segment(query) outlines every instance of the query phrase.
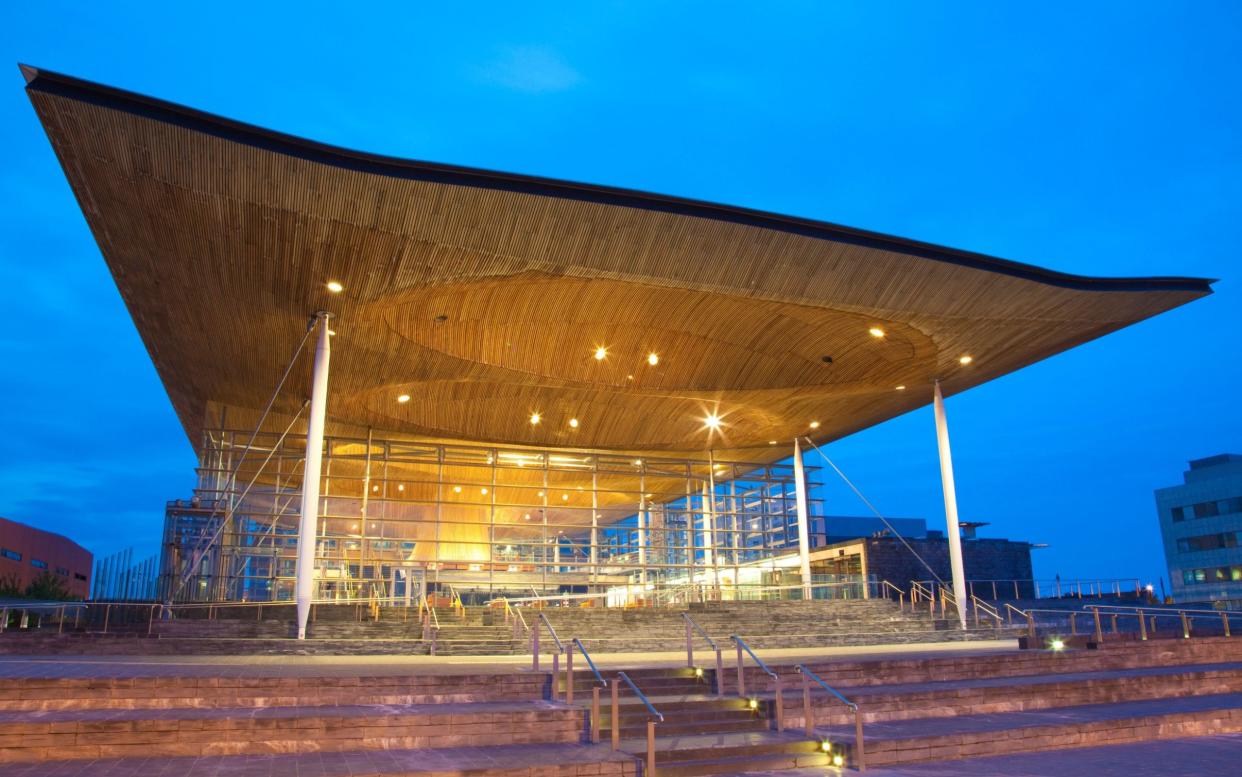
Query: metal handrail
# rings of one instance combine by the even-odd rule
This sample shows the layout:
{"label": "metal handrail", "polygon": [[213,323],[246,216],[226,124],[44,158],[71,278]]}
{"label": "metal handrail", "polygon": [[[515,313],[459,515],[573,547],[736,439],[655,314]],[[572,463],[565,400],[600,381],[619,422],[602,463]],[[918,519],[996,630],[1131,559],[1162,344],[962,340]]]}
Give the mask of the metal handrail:
{"label": "metal handrail", "polygon": [[730,639],[735,642],[739,649],[744,651],[749,654],[759,668],[763,670],[766,674],[775,679],[779,676],[769,668],[754,652],[739,635],[731,635]]}
{"label": "metal handrail", "polygon": [[1124,605],[1083,605],[1081,609],[1085,610],[1096,609],[1119,610],[1132,613],[1142,610],[1146,614],[1157,616],[1163,615],[1174,616],[1179,613],[1210,615],[1219,618],[1222,614],[1242,617],[1242,611],[1218,610],[1199,608],[1184,608],[1167,605],[1132,606]]}
{"label": "metal handrail", "polygon": [[660,723],[664,722],[664,717],[652,704],[646,695],[641,691],[624,671],[618,673],[618,677],[626,683],[639,699],[646,707],[652,720]]}
{"label": "metal handrail", "polygon": [[798,673],[805,675],[810,679],[814,681],[852,710],[857,711],[858,707],[857,703],[851,701],[837,690],[828,684],[817,675],[807,666],[803,664],[799,664],[795,668]]}
{"label": "metal handrail", "polygon": [[974,607],[974,615],[976,628],[979,624],[979,619],[978,615],[980,610],[995,621],[997,627],[999,628],[1004,621],[997,609],[983,601],[973,594],[970,594],[970,600]]}
{"label": "metal handrail", "polygon": [[547,628],[557,647],[559,653],[565,653],[565,648],[552,625],[545,614],[541,610],[538,614],[539,618]]}
{"label": "metal handrail", "polygon": [[887,580],[880,580],[880,591],[883,592],[887,589],[890,589],[898,594],[899,605],[904,611],[904,607],[906,592],[893,584]]}
{"label": "metal handrail", "polygon": [[607,686],[607,682],[599,671],[581,640],[577,638],[572,638],[571,643],[577,646],[595,677],[600,686]]}
{"label": "metal handrail", "polygon": [[683,612],[682,615],[686,622],[693,630],[698,632],[711,647],[714,651],[720,649],[717,644],[707,633],[702,627],[694,621],[688,613]]}
{"label": "metal handrail", "polygon": [[808,738],[814,738],[814,719],[808,680],[812,680],[846,706],[852,713],[855,725],[855,747],[857,764],[859,771],[866,771],[865,750],[862,719],[858,704],[851,701],[838,691],[823,680],[807,666],[802,663],[795,667],[797,672],[803,676],[803,692],[805,733]]}

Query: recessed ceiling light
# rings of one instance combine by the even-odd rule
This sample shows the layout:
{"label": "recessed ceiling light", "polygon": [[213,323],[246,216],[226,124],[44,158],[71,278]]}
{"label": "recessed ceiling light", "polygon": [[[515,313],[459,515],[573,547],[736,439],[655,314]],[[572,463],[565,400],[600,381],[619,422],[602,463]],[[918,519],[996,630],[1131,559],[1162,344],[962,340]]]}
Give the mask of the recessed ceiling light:
{"label": "recessed ceiling light", "polygon": [[462,491],[462,487],[460,486],[454,486],[453,489],[454,493],[461,493]]}
{"label": "recessed ceiling light", "polygon": [[488,493],[488,489],[484,487],[480,489],[482,495],[487,495]]}
{"label": "recessed ceiling light", "polygon": [[339,282],[335,280],[331,280],[326,283],[327,290],[333,293],[340,293],[343,289],[343,285]]}
{"label": "recessed ceiling light", "polygon": [[969,355],[964,355],[959,358],[959,363],[963,365],[968,365],[973,361],[973,357]]}
{"label": "recessed ceiling light", "polygon": [[712,430],[719,429],[721,425],[721,419],[714,413],[710,413],[704,420],[704,426]]}
{"label": "recessed ceiling light", "polygon": [[568,423],[570,427],[575,429],[579,427],[579,421],[575,418],[571,418]]}
{"label": "recessed ceiling light", "polygon": [[643,463],[643,459],[635,459],[633,463],[635,467],[641,467]]}
{"label": "recessed ceiling light", "polygon": [[653,352],[648,355],[647,360],[648,364],[654,366],[659,363],[659,356]]}
{"label": "recessed ceiling light", "polygon": [[597,361],[601,361],[606,358],[607,354],[607,349],[603,346],[598,346],[594,353],[594,357]]}
{"label": "recessed ceiling light", "polygon": [[539,491],[537,494],[537,496],[541,498],[544,497],[544,493],[543,491]]}
{"label": "recessed ceiling light", "polygon": [[396,401],[399,403],[405,403],[411,400],[410,395],[406,394],[402,394],[398,396]]}
{"label": "recessed ceiling light", "polygon": [[569,497],[569,495],[567,494],[563,494],[562,496],[562,500],[564,501],[568,501]]}
{"label": "recessed ceiling light", "polygon": [[873,327],[869,329],[869,333],[874,337],[879,338],[884,338],[885,334],[884,330],[877,327]]}
{"label": "recessed ceiling light", "polygon": [[525,513],[527,514],[524,514],[524,520],[530,521],[529,520],[531,519],[531,515],[529,513]]}
{"label": "recessed ceiling light", "polygon": [[808,426],[812,429],[816,429],[820,427],[820,422],[818,421],[812,421]]}
{"label": "recessed ceiling light", "polygon": [[379,486],[377,485],[373,485],[372,488],[372,492],[378,492],[379,488]]}
{"label": "recessed ceiling light", "polygon": [[398,491],[402,491],[402,493],[405,489],[405,488],[404,484],[399,484],[398,487]]}
{"label": "recessed ceiling light", "polygon": [[529,421],[533,425],[538,425],[541,421],[541,415],[538,411],[531,414]]}
{"label": "recessed ceiling light", "polygon": [[896,390],[900,391],[904,391],[907,387],[904,385],[898,385],[897,387],[896,385]]}
{"label": "recessed ceiling light", "polygon": [[771,440],[767,443],[770,445],[776,445],[777,443],[777,441],[775,440]]}

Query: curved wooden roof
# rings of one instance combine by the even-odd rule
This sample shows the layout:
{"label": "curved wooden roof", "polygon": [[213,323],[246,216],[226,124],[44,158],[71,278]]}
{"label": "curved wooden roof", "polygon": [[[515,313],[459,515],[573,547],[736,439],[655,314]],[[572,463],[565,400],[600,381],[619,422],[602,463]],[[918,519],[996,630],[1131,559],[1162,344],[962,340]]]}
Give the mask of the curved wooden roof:
{"label": "curved wooden roof", "polygon": [[[24,67],[27,90],[190,439],[197,446],[207,403],[262,408],[314,310],[327,309],[335,315],[329,414],[338,423],[441,438],[618,450],[692,450],[762,446],[806,432],[812,420],[819,441],[835,439],[930,402],[933,378],[955,393],[1210,293],[1210,281],[1191,278],[1090,278],[820,222],[647,193],[382,157],[326,146],[70,77]],[[724,418],[723,432],[709,436],[701,420],[711,411]],[[276,407],[288,413],[301,402],[295,390]],[[327,292],[328,279],[344,284],[342,294]]]}

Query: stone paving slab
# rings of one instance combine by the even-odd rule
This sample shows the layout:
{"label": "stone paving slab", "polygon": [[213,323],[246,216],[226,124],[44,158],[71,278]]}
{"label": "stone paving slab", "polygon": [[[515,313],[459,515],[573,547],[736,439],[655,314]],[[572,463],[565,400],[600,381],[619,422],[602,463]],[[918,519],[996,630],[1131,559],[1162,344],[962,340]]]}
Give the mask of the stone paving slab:
{"label": "stone paving slab", "polygon": [[610,775],[634,777],[637,761],[628,754],[616,752],[602,745],[511,745],[507,746],[426,750],[384,750],[282,755],[134,758],[4,764],[4,777],[381,777],[480,774],[531,777],[550,775]]}
{"label": "stone paving slab", "polygon": [[[1242,760],[1242,734],[1221,735],[986,757],[893,767],[871,768],[866,774],[870,777],[1171,777],[1219,777],[1239,773]],[[851,770],[827,768],[746,772],[744,777],[819,777],[856,774]],[[743,777],[736,773],[728,777]]]}
{"label": "stone paving slab", "polygon": [[[531,656],[402,656],[384,655],[362,656],[106,656],[32,656],[0,655],[0,678],[32,678],[190,676],[292,677],[303,676],[359,676],[530,672]],[[764,659],[770,663],[800,663],[836,659],[856,660],[925,659],[1019,653],[1015,639],[960,643],[915,643],[911,644],[764,650]],[[601,667],[684,667],[685,650],[629,653],[592,653],[593,660]],[[547,672],[551,663],[551,654],[545,652],[541,669]]]}

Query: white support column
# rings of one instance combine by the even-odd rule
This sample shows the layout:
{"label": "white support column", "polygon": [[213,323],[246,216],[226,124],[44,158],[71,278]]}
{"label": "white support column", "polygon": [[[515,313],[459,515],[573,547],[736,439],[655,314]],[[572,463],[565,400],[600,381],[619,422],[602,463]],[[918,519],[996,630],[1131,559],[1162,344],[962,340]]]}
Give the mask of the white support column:
{"label": "white support column", "polygon": [[330,355],[329,314],[320,311],[317,316],[320,331],[314,357],[311,400],[309,411],[303,490],[295,572],[298,639],[305,639],[307,623],[315,587],[314,572],[317,538],[319,496]]}
{"label": "white support column", "polygon": [[956,601],[960,625],[962,629],[966,629],[966,588],[964,576],[961,541],[949,437],[942,393],[938,378],[934,385],[934,409],[941,474],[946,516],[946,531],[949,547],[953,590]]}
{"label": "white support column", "polygon": [[795,437],[793,454],[799,558],[804,600],[809,600],[812,595],[809,555],[809,514],[807,488],[802,452],[799,440]]}

